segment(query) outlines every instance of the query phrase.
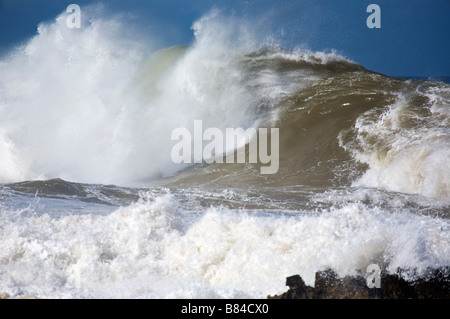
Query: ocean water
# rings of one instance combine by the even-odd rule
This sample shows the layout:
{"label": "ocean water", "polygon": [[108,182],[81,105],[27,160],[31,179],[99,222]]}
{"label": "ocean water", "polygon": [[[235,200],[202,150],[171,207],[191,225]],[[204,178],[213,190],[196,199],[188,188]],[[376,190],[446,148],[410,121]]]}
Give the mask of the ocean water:
{"label": "ocean water", "polygon": [[[450,265],[450,85],[440,80],[392,78],[367,69],[335,53],[283,49],[272,39],[258,40],[243,26],[213,10],[192,25],[196,40],[191,46],[153,50],[152,45],[129,34],[121,19],[103,17],[76,31],[66,28],[65,13],[52,22],[41,23],[35,36],[0,60],[0,292],[15,296],[30,295],[45,298],[263,298],[286,291],[285,278],[299,273],[308,285],[313,285],[315,272],[332,267],[340,276],[364,274],[369,264],[378,264],[386,272],[395,273],[399,267],[420,275],[430,268]],[[279,128],[279,169],[275,175],[261,175],[259,163],[175,164],[171,158],[171,132],[177,127],[193,128],[194,121],[201,119],[205,128]]]}

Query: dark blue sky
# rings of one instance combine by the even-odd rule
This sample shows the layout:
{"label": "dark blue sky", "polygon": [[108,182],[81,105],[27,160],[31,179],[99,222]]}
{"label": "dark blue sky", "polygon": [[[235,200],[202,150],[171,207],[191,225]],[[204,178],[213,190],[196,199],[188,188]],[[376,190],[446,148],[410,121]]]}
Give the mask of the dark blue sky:
{"label": "dark blue sky", "polygon": [[[134,14],[134,22],[143,30],[147,28],[153,32],[158,28],[158,34],[164,41],[164,45],[183,45],[191,43],[193,39],[191,27],[192,23],[214,7],[245,17],[249,20],[266,18],[265,29],[260,32],[272,32],[285,47],[290,48],[300,46],[315,50],[328,50],[332,49],[369,69],[392,76],[450,76],[450,0],[246,0],[127,0],[104,0],[104,4],[110,13],[121,12]],[[35,34],[39,22],[53,19],[71,3],[83,6],[100,1],[74,0],[0,0],[0,51],[4,52]],[[369,29],[366,24],[366,20],[369,15],[366,11],[367,5],[374,3],[381,7],[381,29]]]}

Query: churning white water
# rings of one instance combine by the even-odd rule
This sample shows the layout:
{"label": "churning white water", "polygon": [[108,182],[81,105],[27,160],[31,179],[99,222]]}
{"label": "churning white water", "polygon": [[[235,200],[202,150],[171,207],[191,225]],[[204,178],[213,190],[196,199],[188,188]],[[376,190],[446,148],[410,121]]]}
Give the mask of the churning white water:
{"label": "churning white water", "polygon": [[282,217],[278,214],[262,214],[249,211],[211,208],[195,214],[184,212],[177,207],[177,201],[169,194],[121,208],[106,216],[76,215],[54,218],[48,215],[25,218],[9,217],[11,212],[3,212],[1,219],[0,290],[11,295],[36,295],[41,297],[64,298],[260,298],[285,291],[284,278],[292,274],[300,273],[307,284],[314,285],[314,275],[317,270],[332,267],[341,275],[354,275],[360,272],[364,274],[368,265],[373,263],[388,264],[390,272],[399,267],[414,267],[421,271],[429,267],[437,267],[450,261],[448,222],[430,217],[414,215],[405,211],[394,214],[357,203],[312,214],[298,214]]}

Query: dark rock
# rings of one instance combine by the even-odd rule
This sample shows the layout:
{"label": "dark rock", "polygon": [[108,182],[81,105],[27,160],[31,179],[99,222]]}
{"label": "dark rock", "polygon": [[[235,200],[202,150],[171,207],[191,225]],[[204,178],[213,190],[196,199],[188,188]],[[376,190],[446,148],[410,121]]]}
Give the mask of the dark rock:
{"label": "dark rock", "polygon": [[349,276],[340,279],[338,275],[335,271],[328,269],[328,270],[317,272],[315,278],[315,299],[369,299],[369,291],[365,279],[361,276],[357,276],[353,277]]}
{"label": "dark rock", "polygon": [[314,299],[314,288],[307,286],[302,278],[298,274],[290,277],[286,278],[286,285],[290,288],[287,292],[279,296],[273,296],[275,297],[268,296],[269,299]]}
{"label": "dark rock", "polygon": [[407,272],[404,270],[399,270],[397,274],[381,274],[381,288],[369,288],[365,278],[361,275],[340,278],[334,270],[330,269],[317,272],[315,276],[315,282],[314,287],[307,286],[302,278],[298,275],[288,277],[286,281],[289,290],[281,295],[275,296],[267,296],[271,299],[450,299],[450,267],[444,267],[437,269],[429,270],[426,275],[421,277],[415,276],[416,280],[408,281],[402,277]]}
{"label": "dark rock", "polygon": [[344,298],[351,299],[369,299],[371,290],[367,286],[366,280],[361,276],[352,277],[348,276],[343,279],[342,292],[341,298],[345,296]]}
{"label": "dark rock", "polygon": [[450,299],[450,267],[444,267],[434,270],[429,270],[428,274],[425,277],[415,281],[415,289],[418,299]]}
{"label": "dark rock", "polygon": [[386,275],[382,276],[381,285],[380,299],[417,299],[414,287],[409,284],[409,283],[398,275]]}

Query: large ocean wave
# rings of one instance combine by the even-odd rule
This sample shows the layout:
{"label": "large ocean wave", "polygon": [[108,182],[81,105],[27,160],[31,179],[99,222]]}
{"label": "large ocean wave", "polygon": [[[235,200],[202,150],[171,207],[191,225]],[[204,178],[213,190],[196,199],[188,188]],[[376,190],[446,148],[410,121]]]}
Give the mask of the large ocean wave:
{"label": "large ocean wave", "polygon": [[[158,48],[135,32],[120,18],[106,18],[93,9],[90,23],[77,30],[67,29],[64,13],[51,22],[40,24],[37,35],[1,59],[0,70],[0,291],[14,296],[27,295],[76,298],[116,297],[259,298],[285,291],[284,278],[299,272],[308,284],[313,284],[314,272],[330,267],[343,276],[364,272],[369,264],[377,263],[390,273],[400,268],[418,271],[449,265],[450,137],[450,85],[440,82],[391,78],[370,70],[334,52],[314,52],[303,49],[285,50],[271,37],[261,37],[248,25],[214,10],[193,24],[195,40],[190,46]],[[195,120],[203,120],[203,127],[225,128],[279,128],[279,171],[274,175],[261,175],[258,163],[175,164],[171,159],[171,132],[180,126],[192,130]],[[225,147],[224,153],[237,150]]]}

